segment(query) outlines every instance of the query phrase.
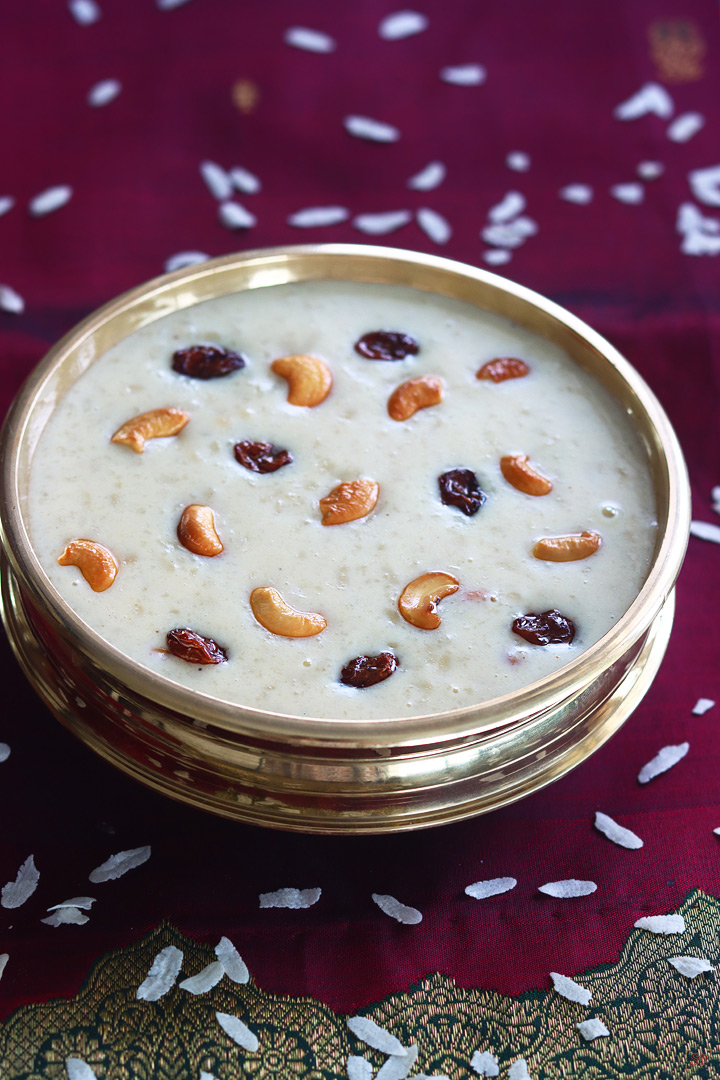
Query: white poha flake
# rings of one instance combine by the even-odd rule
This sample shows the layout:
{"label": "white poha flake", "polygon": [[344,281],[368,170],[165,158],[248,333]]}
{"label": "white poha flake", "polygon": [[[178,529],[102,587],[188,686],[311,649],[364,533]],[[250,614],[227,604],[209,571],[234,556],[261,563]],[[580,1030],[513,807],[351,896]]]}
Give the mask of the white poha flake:
{"label": "white poha flake", "polygon": [[529,1073],[527,1064],[525,1059],[520,1058],[511,1064],[508,1074],[508,1080],[532,1080],[532,1079]]}
{"label": "white poha flake", "polygon": [[669,126],[667,130],[667,135],[670,140],[679,143],[683,143],[687,141],[700,131],[705,123],[705,119],[702,114],[695,112],[690,112],[678,116]]}
{"label": "white poha flake", "polygon": [[31,200],[28,207],[30,215],[34,217],[40,217],[55,211],[65,205],[71,199],[73,192],[69,185],[57,185],[43,191]]}
{"label": "white poha flake", "polygon": [[654,114],[664,119],[668,119],[672,116],[674,109],[674,103],[667,90],[660,84],[652,82],[646,84],[636,93],[615,108],[613,115],[620,120],[633,120],[648,114]]}
{"label": "white poha flake", "polygon": [[54,911],[49,916],[40,920],[43,923],[52,927],[58,927],[64,925],[83,925],[89,921],[89,917],[76,907],[62,907]]}
{"label": "white poha flake", "polygon": [[164,11],[168,10],[172,10],[183,5],[189,1],[187,0],[156,0],[156,5],[159,9]]}
{"label": "white poha flake", "polygon": [[502,894],[515,888],[517,884],[517,880],[511,877],[501,877],[498,878],[482,880],[469,885],[465,889],[465,893],[470,896],[477,899],[482,899]]}
{"label": "white poha flake", "polygon": [[378,26],[378,35],[385,40],[398,40],[421,33],[427,28],[429,21],[425,15],[411,10],[403,10],[391,14],[385,17]]}
{"label": "white poha flake", "polygon": [[446,176],[446,167],[443,162],[434,161],[429,163],[422,170],[411,177],[407,182],[407,186],[414,190],[426,191],[433,190],[439,186],[444,180]]}
{"label": "white poha flake", "polygon": [[568,879],[547,883],[539,887],[539,891],[547,895],[559,898],[568,898],[584,896],[594,893],[597,888],[596,883],[590,880]]}
{"label": "white poha flake", "polygon": [[588,185],[580,183],[572,183],[561,188],[559,192],[559,196],[566,201],[579,205],[585,205],[590,203],[593,198],[593,188]]}
{"label": "white poha flake", "polygon": [[373,1074],[373,1066],[367,1059],[353,1055],[347,1058],[346,1064],[346,1068],[348,1080],[372,1080]]}
{"label": "white poha flake", "polygon": [[254,227],[257,222],[256,217],[243,206],[234,202],[222,202],[219,208],[218,215],[221,223],[228,228],[233,229],[246,229]]}
{"label": "white poha flake", "polygon": [[550,976],[553,982],[554,988],[559,995],[571,1001],[587,1006],[592,999],[592,992],[579,984],[570,978],[556,972],[549,972]]}
{"label": "white poha flake", "polygon": [[657,178],[664,173],[665,167],[662,163],[654,161],[646,161],[640,163],[637,167],[637,173],[643,180],[652,180]]}
{"label": "white poha flake", "polygon": [[287,220],[288,225],[300,228],[305,228],[329,226],[343,222],[350,216],[350,212],[347,208],[338,206],[316,206],[302,209],[291,215]]}
{"label": "white poha flake", "polygon": [[[11,287],[6,285],[0,285],[0,310],[13,314],[20,314],[24,311],[25,305],[23,298]],[[0,761],[3,760],[0,756]]]}
{"label": "white poha flake", "polygon": [[93,85],[87,96],[87,104],[93,107],[102,107],[110,103],[121,93],[122,87],[121,83],[116,79],[112,78],[108,78]]}
{"label": "white poha flake", "polygon": [[94,883],[100,883],[111,880],[116,880],[131,870],[142,865],[150,858],[152,848],[148,845],[132,849],[122,851],[111,856],[89,874],[89,880]]}
{"label": "white poha flake", "polygon": [[49,907],[45,910],[53,911],[65,908],[78,908],[84,910],[90,910],[95,901],[95,897],[79,896]]}
{"label": "white poha flake", "polygon": [[426,235],[437,244],[444,244],[448,242],[452,235],[452,228],[447,219],[432,209],[426,208],[420,208],[416,214],[417,223]]}
{"label": "white poha flake", "polygon": [[0,196],[0,216],[2,216],[11,210],[15,203],[14,197],[10,196]]}
{"label": "white poha flake", "polygon": [[620,825],[609,816],[597,810],[595,817],[594,826],[609,839],[618,845],[630,849],[638,849],[643,847],[643,841],[632,831]]}
{"label": "white poha flake", "polygon": [[531,163],[531,159],[529,155],[522,151],[512,151],[507,154],[506,159],[506,166],[513,171],[524,172],[530,168]]}
{"label": "white poha flake", "polygon": [[68,1080],[97,1080],[96,1074],[93,1070],[86,1062],[79,1058],[71,1058],[66,1059],[66,1068]]}
{"label": "white poha flake", "polygon": [[356,216],[352,221],[353,227],[369,235],[383,235],[396,230],[407,224],[412,218],[410,211],[402,210],[377,213],[369,213]]}
{"label": "white poha flake", "polygon": [[100,19],[101,15],[101,10],[98,4],[93,0],[69,0],[68,7],[72,16],[79,25],[84,26],[91,25]]}
{"label": "white poha flake", "polygon": [[692,521],[690,527],[690,534],[695,537],[701,539],[715,543],[720,543],[720,526],[711,523],[699,521]]}
{"label": "white poha flake", "polygon": [[0,743],[0,763],[6,762],[10,755],[11,751],[10,746],[6,743]]}
{"label": "white poha flake", "polygon": [[387,1055],[397,1055],[403,1057],[406,1053],[406,1049],[396,1037],[368,1017],[355,1016],[347,1019],[347,1026],[356,1037],[367,1045]]}
{"label": "white poha flake", "polygon": [[344,125],[347,132],[356,137],[383,143],[396,142],[400,137],[400,131],[394,126],[368,117],[357,115],[350,115],[344,118]]}
{"label": "white poha flake", "polygon": [[713,256],[720,254],[720,237],[704,230],[699,230],[686,233],[681,246],[681,250],[684,254],[696,256],[706,255]]}
{"label": "white poha flake", "polygon": [[[692,710],[692,715],[702,716],[715,706],[715,700],[704,698],[699,698]],[[0,760],[3,760],[1,756]]]}
{"label": "white poha flake", "polygon": [[511,251],[497,248],[485,251],[483,254],[484,261],[490,265],[495,266],[503,265],[507,263],[511,260],[512,256]]}
{"label": "white poha flake", "polygon": [[495,1077],[499,1076],[499,1069],[498,1060],[493,1054],[488,1051],[475,1051],[470,1061],[471,1068],[482,1077]]}
{"label": "white poha flake", "polygon": [[214,1074],[201,1070],[199,1080],[216,1080]]}
{"label": "white poha flake", "polygon": [[283,40],[288,45],[306,51],[323,54],[330,53],[336,49],[336,43],[331,36],[323,32],[304,27],[289,27],[285,32]]}
{"label": "white poha flake", "polygon": [[215,949],[215,953],[226,975],[234,982],[238,984],[246,984],[249,980],[249,971],[234,945],[227,937],[223,936]]}
{"label": "white poha flake", "polygon": [[322,890],[318,887],[303,890],[295,888],[282,888],[273,892],[259,894],[259,908],[276,908],[307,909],[319,901]]}
{"label": "white poha flake", "polygon": [[208,260],[210,256],[203,252],[199,251],[183,251],[170,256],[166,261],[164,265],[165,272],[169,273],[195,265],[202,263]]}
{"label": "white poha flake", "polygon": [[480,85],[485,81],[487,73],[485,68],[481,65],[476,63],[463,64],[465,65],[447,66],[441,69],[440,74],[441,80],[447,83],[460,86],[475,86]]}
{"label": "white poha flake", "polygon": [[481,233],[482,239],[487,243],[497,247],[503,247],[513,249],[522,245],[528,237],[536,234],[538,230],[537,223],[529,217],[520,216],[507,223],[493,224],[486,226]]}
{"label": "white poha flake", "polygon": [[504,197],[501,202],[493,206],[488,212],[488,217],[491,222],[495,224],[507,222],[522,212],[526,206],[526,199],[521,193],[514,191],[509,191]]}
{"label": "white poha flake", "polygon": [[15,880],[7,883],[2,889],[0,896],[0,905],[7,909],[17,908],[24,904],[35,891],[39,880],[39,873],[34,862],[34,856],[30,855],[22,864]]}
{"label": "white poha flake", "polygon": [[136,998],[140,1000],[157,1001],[172,989],[182,966],[183,954],[181,950],[174,946],[167,946],[157,954],[145,979],[139,987],[136,993]]}
{"label": "white poha flake", "polygon": [[418,1053],[418,1046],[414,1044],[406,1048],[404,1057],[394,1056],[388,1058],[376,1075],[375,1080],[404,1080],[409,1074],[417,1061]]}
{"label": "white poha flake", "polygon": [[678,210],[676,222],[676,229],[683,237],[683,242],[681,246],[683,253],[693,255],[715,255],[720,253],[720,220],[716,218],[705,217],[693,203],[687,202],[681,204]]}
{"label": "white poha flake", "polygon": [[611,195],[617,200],[628,205],[635,205],[639,204],[643,201],[645,192],[642,184],[634,182],[615,184],[610,189]]}
{"label": "white poha flake", "polygon": [[633,924],[637,928],[644,929],[656,934],[663,935],[679,934],[685,932],[685,922],[683,916],[678,914],[671,914],[669,915],[647,916],[639,919]]}
{"label": "white poha flake", "polygon": [[1,979],[9,958],[9,953],[2,953],[0,956],[0,977]]}
{"label": "white poha flake", "polygon": [[688,181],[694,196],[699,202],[712,207],[720,207],[720,165],[695,170],[688,174]]}
{"label": "white poha flake", "polygon": [[668,962],[681,974],[686,977],[692,979],[701,974],[714,970],[714,966],[705,958],[686,956],[668,957]]}
{"label": "white poha flake", "polygon": [[403,904],[391,895],[373,893],[372,898],[379,908],[387,915],[406,925],[414,925],[422,922],[422,914],[417,909]]}
{"label": "white poha flake", "polygon": [[245,168],[239,166],[235,166],[229,170],[229,175],[235,189],[244,194],[256,194],[261,191],[262,185],[258,177]]}
{"label": "white poha flake", "polygon": [[583,1038],[587,1041],[591,1041],[596,1038],[610,1035],[609,1029],[606,1026],[599,1018],[592,1018],[578,1023],[577,1022],[576,1026]]}
{"label": "white poha flake", "polygon": [[414,1080],[451,1080],[446,1074],[433,1074],[431,1075],[423,1073],[416,1073],[414,1076]]}
{"label": "white poha flake", "polygon": [[259,1042],[257,1037],[244,1022],[234,1015],[220,1012],[215,1012],[216,1018],[219,1024],[230,1038],[238,1045],[249,1052],[253,1053],[257,1051],[259,1047]]}
{"label": "white poha flake", "polygon": [[179,987],[194,995],[199,995],[205,993],[211,989],[222,979],[224,972],[223,965],[218,961],[210,963],[196,975],[188,978],[179,983]]}
{"label": "white poha flake", "polygon": [[663,747],[653,759],[643,766],[638,775],[638,781],[644,784],[673,767],[686,756],[689,750],[689,743],[685,742],[681,744]]}
{"label": "white poha flake", "polygon": [[222,202],[230,199],[234,190],[232,181],[228,173],[218,164],[208,159],[200,163],[199,170],[202,178],[213,197]]}

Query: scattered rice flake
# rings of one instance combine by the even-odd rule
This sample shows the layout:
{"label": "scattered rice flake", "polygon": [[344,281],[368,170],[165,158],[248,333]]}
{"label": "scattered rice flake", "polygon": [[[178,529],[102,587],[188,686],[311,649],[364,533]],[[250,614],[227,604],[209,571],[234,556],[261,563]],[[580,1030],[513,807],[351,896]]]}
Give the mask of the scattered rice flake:
{"label": "scattered rice flake", "polygon": [[49,916],[40,920],[43,923],[53,927],[58,927],[62,925],[83,925],[89,921],[89,917],[76,907],[60,907]]}
{"label": "scattered rice flake", "polygon": [[352,1033],[361,1041],[367,1045],[387,1055],[395,1055],[403,1057],[406,1055],[406,1049],[397,1038],[370,1018],[361,1016],[347,1018],[347,1025]]}
{"label": "scattered rice flake", "polygon": [[287,219],[288,224],[295,227],[304,228],[327,226],[344,222],[350,215],[350,211],[346,208],[338,206],[319,206],[301,209]]}
{"label": "scattered rice flake", "polygon": [[417,1061],[418,1053],[418,1046],[414,1044],[405,1049],[405,1054],[403,1057],[395,1056],[389,1057],[377,1073],[374,1080],[405,1080]]}
{"label": "scattered rice flake", "polygon": [[400,138],[400,131],[394,126],[368,117],[357,115],[350,115],[344,118],[344,125],[347,132],[356,137],[384,143],[395,142]]}
{"label": "scattered rice flake", "polygon": [[[693,203],[685,202],[679,206],[676,222],[676,229],[683,237],[681,248],[683,253],[693,255],[715,255],[720,253],[720,222],[717,218],[705,217]],[[718,506],[714,505],[714,509],[718,510]]]}
{"label": "scattered rice flake", "polygon": [[[23,298],[13,289],[9,286],[5,285],[0,285],[0,310],[13,314],[20,314],[24,311],[25,305]],[[6,745],[0,743],[0,747]],[[4,760],[0,755],[0,761]]]}
{"label": "scattered rice flake", "polygon": [[532,1080],[529,1073],[526,1061],[521,1058],[511,1064],[508,1074],[508,1080]]}
{"label": "scattered rice flake", "polygon": [[714,256],[720,254],[720,237],[711,235],[705,231],[692,231],[685,234],[681,247],[681,251],[685,254],[695,256],[700,256],[705,255]]}
{"label": "scattered rice flake", "polygon": [[346,1068],[348,1080],[372,1080],[373,1074],[373,1065],[366,1059],[355,1055],[347,1057]]}
{"label": "scattered rice flake", "polygon": [[526,208],[526,198],[520,193],[515,191],[511,191],[506,193],[501,202],[493,206],[488,212],[488,218],[493,224],[505,223],[519,214]]}
{"label": "scattered rice flake", "polygon": [[409,210],[362,214],[353,218],[352,225],[359,230],[370,235],[383,235],[401,228],[409,222],[412,216]]}
{"label": "scattered rice flake", "polygon": [[78,24],[84,26],[93,24],[100,19],[102,12],[95,0],[69,0],[68,7],[72,16]]}
{"label": "scattered rice flake", "polygon": [[713,207],[720,207],[720,165],[695,170],[688,174],[688,181],[695,198],[700,202]]}
{"label": "scattered rice flake", "polygon": [[133,849],[125,850],[110,856],[106,861],[92,871],[89,875],[89,880],[93,883],[100,883],[111,880],[115,880],[122,876],[129,871],[142,865],[151,857],[151,846],[147,845]]}
{"label": "scattered rice flake", "polygon": [[714,834],[720,836],[720,827],[713,829]]}
{"label": "scattered rice flake", "polygon": [[711,523],[699,521],[691,521],[690,534],[695,537],[715,543],[720,543],[720,526]]}
{"label": "scattered rice flake", "polygon": [[556,972],[549,972],[550,976],[553,982],[554,988],[559,995],[571,1001],[587,1006],[592,999],[592,992],[579,984],[570,978]]}
{"label": "scattered rice flake", "polygon": [[517,884],[517,880],[511,877],[500,877],[498,878],[482,880],[470,885],[465,888],[465,893],[470,896],[477,899],[482,899],[502,894],[515,888]]}
{"label": "scattered rice flake", "polygon": [[597,888],[597,884],[589,880],[567,879],[548,883],[539,887],[539,891],[545,894],[558,898],[569,898],[583,896],[591,894],[595,892]]}
{"label": "scattered rice flake", "polygon": [[221,203],[218,213],[219,218],[222,224],[231,229],[243,229],[255,227],[257,221],[256,217],[243,206],[238,203],[228,201]]}
{"label": "scattered rice flake", "polygon": [[249,980],[249,971],[234,945],[227,937],[223,936],[215,949],[215,953],[226,975],[234,982],[238,984],[246,984]]}
{"label": "scattered rice flake", "polygon": [[188,2],[188,0],[156,0],[156,6],[161,10],[172,10]]}
{"label": "scattered rice flake", "polygon": [[200,163],[199,170],[202,178],[213,197],[222,202],[230,199],[233,193],[233,183],[228,173],[218,164],[208,159]]}
{"label": "scattered rice flake", "polygon": [[388,41],[399,40],[422,32],[427,28],[429,21],[425,15],[411,10],[403,10],[391,14],[385,17],[378,26],[378,33],[381,38]]}
{"label": "scattered rice flake", "polygon": [[493,1054],[488,1051],[475,1051],[471,1059],[470,1064],[471,1068],[482,1077],[495,1077],[499,1076],[499,1069],[498,1060]]}
{"label": "scattered rice flake", "polygon": [[15,880],[7,883],[2,889],[0,896],[0,905],[7,909],[17,908],[24,904],[35,891],[39,880],[39,873],[34,862],[34,856],[30,855],[21,866]]}
{"label": "scattered rice flake", "polygon": [[303,890],[295,888],[282,888],[273,892],[259,894],[259,908],[277,908],[306,909],[318,902],[321,895],[321,888],[317,887]]}
{"label": "scattered rice flake", "polygon": [[634,927],[644,929],[656,934],[665,935],[683,933],[685,930],[685,922],[683,916],[678,914],[649,916],[638,919],[634,924]]}
{"label": "scattered rice flake", "polygon": [[28,209],[32,217],[39,217],[51,213],[65,205],[72,198],[73,190],[69,185],[57,185],[43,191],[31,200]]}
{"label": "scattered rice flake", "polygon": [[416,219],[419,226],[431,240],[438,244],[444,244],[448,242],[452,235],[452,228],[447,219],[432,209],[426,208],[420,208],[416,213]]}
{"label": "scattered rice flake", "polygon": [[[715,706],[715,700],[704,698],[699,698],[692,710],[692,715],[702,716]],[[2,760],[1,756],[0,760]]]}
{"label": "scattered rice flake", "polygon": [[289,27],[285,32],[283,40],[288,45],[299,49],[316,53],[329,53],[335,51],[336,43],[331,36],[323,32],[304,27]]}
{"label": "scattered rice flake", "polygon": [[[711,498],[713,502],[713,507],[716,511],[720,512],[720,486],[716,486],[712,488],[711,494]],[[718,226],[718,231],[720,231],[720,222],[717,222],[716,219],[712,219]]]}
{"label": "scattered rice flake", "polygon": [[473,86],[480,85],[485,81],[487,73],[485,68],[481,65],[476,63],[463,64],[465,65],[447,66],[441,69],[440,74],[441,80],[447,83],[460,86]]}
{"label": "scattered rice flake", "polygon": [[451,1080],[446,1074],[434,1074],[430,1075],[423,1073],[416,1073],[413,1080]]}
{"label": "scattered rice flake", "polygon": [[211,989],[222,979],[224,972],[223,965],[218,961],[210,963],[196,975],[188,978],[179,983],[179,987],[194,995],[204,994]]}
{"label": "scattered rice flake", "polygon": [[253,1053],[257,1051],[259,1047],[259,1042],[256,1035],[250,1030],[244,1022],[237,1017],[233,1015],[220,1012],[215,1012],[216,1019],[228,1036],[238,1045],[249,1052]]}
{"label": "scattered rice flake", "polygon": [[122,89],[122,84],[116,79],[112,78],[108,78],[93,85],[87,95],[87,103],[93,107],[101,107],[106,105],[113,101],[120,93]]}
{"label": "scattered rice flake", "polygon": [[510,251],[502,249],[494,249],[483,252],[483,260],[490,265],[495,266],[503,265],[507,263],[511,260],[512,256]]}
{"label": "scattered rice flake", "polygon": [[235,189],[245,194],[256,194],[261,191],[262,185],[258,177],[248,170],[239,166],[235,166],[229,170],[229,175]]}
{"label": "scattered rice flake", "polygon": [[65,1063],[68,1080],[97,1080],[96,1074],[90,1066],[80,1058],[69,1057]]}
{"label": "scattered rice flake", "polygon": [[78,908],[84,910],[90,910],[95,901],[95,897],[79,896],[47,908],[48,911],[53,911],[65,908]]}
{"label": "scattered rice flake", "polygon": [[147,976],[136,992],[136,998],[141,1000],[156,1001],[166,994],[174,985],[181,968],[183,960],[183,952],[175,946],[167,946],[156,955]]}
{"label": "scattered rice flake", "polygon": [[654,161],[646,161],[640,163],[637,167],[637,172],[640,177],[645,180],[649,180],[656,179],[664,173],[665,167],[662,163]]}
{"label": "scattered rice flake", "polygon": [[585,205],[590,203],[593,198],[593,188],[588,185],[580,183],[572,183],[560,189],[559,193],[560,197],[566,201],[579,205]]}
{"label": "scattered rice flake", "polygon": [[516,218],[508,223],[492,224],[485,227],[481,233],[482,239],[493,246],[509,248],[513,249],[522,245],[528,237],[535,234],[539,229],[533,219],[524,216]]}
{"label": "scattered rice flake", "polygon": [[530,167],[531,163],[531,159],[529,155],[522,151],[511,151],[506,157],[506,163],[507,167],[514,171],[523,172],[527,171]]}
{"label": "scattered rice flake", "polygon": [[210,256],[203,252],[199,251],[183,251],[169,257],[164,264],[164,268],[165,272],[169,273],[195,265],[202,263],[208,260]]}
{"label": "scattered rice flake", "polygon": [[644,196],[644,189],[641,183],[634,182],[615,184],[610,188],[610,192],[613,197],[624,204],[631,205],[636,205],[642,203]]}
{"label": "scattered rice flake", "polygon": [[11,210],[15,203],[14,197],[10,196],[0,196],[0,216],[2,216]]}
{"label": "scattered rice flake", "polygon": [[414,190],[426,191],[433,190],[439,186],[444,180],[446,176],[446,167],[443,162],[434,161],[429,163],[422,170],[411,177],[407,182],[407,186]]}
{"label": "scattered rice flake", "polygon": [[372,893],[372,899],[384,913],[402,923],[409,925],[415,925],[422,921],[422,914],[417,909],[400,903],[397,899],[389,895]]}
{"label": "scattered rice flake", "polygon": [[653,759],[643,766],[638,775],[638,781],[644,784],[668,770],[685,757],[689,750],[689,743],[685,742],[681,744],[663,747]]}
{"label": "scattered rice flake", "polygon": [[669,126],[667,130],[667,135],[670,140],[679,143],[683,143],[687,141],[700,131],[705,124],[705,119],[702,114],[695,112],[690,112],[678,116]]}
{"label": "scattered rice flake", "polygon": [[9,953],[2,953],[0,956],[0,977],[1,979],[9,958]]}
{"label": "scattered rice flake", "polygon": [[664,119],[670,119],[674,110],[674,103],[667,90],[658,83],[651,82],[646,84],[632,96],[615,108],[613,114],[617,119],[626,121],[636,119],[647,114],[652,113]]}
{"label": "scattered rice flake", "polygon": [[597,810],[595,817],[594,826],[609,839],[618,845],[628,849],[638,849],[644,846],[643,841],[632,831],[620,825],[609,816]]}
{"label": "scattered rice flake", "polygon": [[589,1042],[598,1037],[609,1036],[609,1030],[599,1018],[591,1018],[591,1019],[580,1022],[575,1025],[584,1039]]}
{"label": "scattered rice flake", "polygon": [[216,1080],[214,1074],[201,1070],[199,1080]]}
{"label": "scattered rice flake", "polygon": [[692,979],[703,973],[714,970],[714,966],[706,959],[702,958],[687,956],[668,957],[668,962],[682,975]]}

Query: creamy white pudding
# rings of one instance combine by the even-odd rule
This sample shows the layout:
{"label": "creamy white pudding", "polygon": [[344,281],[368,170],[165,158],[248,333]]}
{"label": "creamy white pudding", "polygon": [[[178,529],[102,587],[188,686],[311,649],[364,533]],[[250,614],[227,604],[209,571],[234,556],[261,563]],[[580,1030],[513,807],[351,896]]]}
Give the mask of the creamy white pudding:
{"label": "creamy white pudding", "polygon": [[[51,582],[85,622],[116,648],[169,680],[224,700],[268,711],[343,719],[420,715],[471,705],[527,685],[569,662],[605,634],[627,609],[643,584],[654,551],[656,524],[651,480],[634,430],[617,402],[558,347],[510,322],[461,302],[406,288],[341,282],[307,282],[228,295],[173,313],[132,334],[101,357],[67,392],[42,434],[32,462],[28,521],[33,544]],[[288,378],[272,370],[273,360],[300,355],[321,359],[332,375],[332,388],[313,408],[288,403]],[[397,604],[409,583],[432,571],[458,583],[437,605],[438,627],[424,630],[406,620]],[[221,378],[200,381],[172,370],[173,353],[202,342],[242,353],[247,365]],[[250,604],[255,590],[274,590],[292,607],[319,617],[312,636],[293,638],[271,631]],[[109,588],[96,593],[76,566],[58,565],[66,544],[86,538],[111,551],[119,569]],[[174,434],[148,440],[142,454],[110,438],[141,413],[171,409],[190,418]],[[533,645],[512,631],[516,618],[555,609],[573,622],[576,632],[571,644]],[[360,480],[377,498],[365,516],[328,526],[320,502],[340,485]],[[187,627],[222,646],[228,662],[198,666],[167,652],[167,633]],[[398,361],[369,360],[353,348],[362,335],[381,329],[412,334],[420,349]],[[205,557],[180,543],[177,527],[190,507],[209,507],[221,551]],[[456,469],[474,473],[485,500],[471,517],[441,500],[438,477]],[[394,654],[398,665],[388,679],[362,690],[342,684],[339,674],[355,657]],[[434,376],[441,398],[407,417],[394,419],[387,408],[400,384]],[[273,473],[255,473],[238,462],[233,448],[239,443],[268,442],[293,457]],[[534,555],[538,541],[585,533],[601,538],[578,560],[558,562]],[[509,483],[500,459],[527,455],[529,467],[552,488],[532,496]],[[529,373],[500,382],[475,377],[481,366],[498,357],[523,358]]]}

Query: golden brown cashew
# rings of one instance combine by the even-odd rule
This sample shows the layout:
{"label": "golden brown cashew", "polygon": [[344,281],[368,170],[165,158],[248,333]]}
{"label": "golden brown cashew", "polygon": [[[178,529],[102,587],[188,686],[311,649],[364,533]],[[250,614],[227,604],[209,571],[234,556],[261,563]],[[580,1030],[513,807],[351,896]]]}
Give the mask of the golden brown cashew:
{"label": "golden brown cashew", "polygon": [[426,375],[408,381],[397,387],[390,397],[387,406],[390,417],[397,421],[405,421],[418,411],[440,403],[443,398],[443,382],[438,376]]}
{"label": "golden brown cashew", "polygon": [[183,546],[194,554],[210,557],[220,554],[223,550],[223,545],[215,529],[213,512],[210,507],[199,504],[191,504],[184,510],[177,528],[178,539]]}
{"label": "golden brown cashew", "polygon": [[137,453],[143,453],[146,440],[161,437],[167,437],[175,435],[184,428],[191,416],[182,409],[170,407],[152,410],[134,417],[121,426],[111,437],[111,442],[125,444]]}
{"label": "golden brown cashew", "polygon": [[585,531],[580,534],[573,534],[557,537],[548,537],[540,539],[533,548],[533,554],[537,559],[556,562],[575,561],[587,558],[598,550],[602,542],[600,534],[592,531]]}
{"label": "golden brown cashew", "polygon": [[288,403],[298,406],[314,407],[323,402],[330,392],[333,382],[332,374],[327,364],[319,358],[305,354],[298,354],[277,359],[271,363],[271,370],[288,381]]}
{"label": "golden brown cashew", "polygon": [[500,464],[502,473],[507,482],[520,491],[533,496],[542,496],[547,494],[552,490],[553,486],[550,480],[543,476],[530,466],[528,456],[519,454],[501,457]]}
{"label": "golden brown cashew", "polygon": [[83,576],[93,591],[100,592],[104,591],[112,585],[118,572],[118,565],[112,553],[104,546],[94,541],[80,538],[70,542],[58,559],[58,563],[63,566],[76,566],[81,572]]}
{"label": "golden brown cashew", "polygon": [[444,598],[456,592],[459,587],[459,582],[454,576],[441,572],[428,572],[410,582],[403,591],[398,601],[398,608],[405,621],[418,628],[426,630],[437,629],[442,621],[436,611],[437,604]]}
{"label": "golden brown cashew", "polygon": [[327,627],[327,622],[321,614],[301,612],[288,605],[276,589],[269,587],[261,587],[253,590],[250,597],[250,604],[256,620],[265,628],[275,635],[296,638],[312,637],[320,633]]}
{"label": "golden brown cashew", "polygon": [[359,519],[368,515],[374,508],[377,502],[379,493],[379,486],[374,480],[360,480],[342,483],[337,486],[326,496],[318,500],[322,513],[322,526],[331,526]]}

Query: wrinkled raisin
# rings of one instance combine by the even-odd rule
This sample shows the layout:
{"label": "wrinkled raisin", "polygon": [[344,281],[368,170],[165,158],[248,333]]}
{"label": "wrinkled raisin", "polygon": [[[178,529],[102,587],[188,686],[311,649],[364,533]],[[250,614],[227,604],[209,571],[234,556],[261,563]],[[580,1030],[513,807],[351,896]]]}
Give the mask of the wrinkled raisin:
{"label": "wrinkled raisin", "polygon": [[515,378],[524,377],[529,373],[530,367],[526,362],[520,359],[509,357],[500,357],[488,362],[481,367],[475,376],[479,379],[489,379],[496,383]]}
{"label": "wrinkled raisin", "polygon": [[218,664],[226,662],[228,658],[226,651],[210,638],[206,638],[188,628],[179,628],[168,632],[166,639],[167,647],[170,653],[183,660],[195,664]]}
{"label": "wrinkled raisin", "polygon": [[173,370],[190,377],[205,380],[222,377],[244,367],[247,361],[242,355],[219,346],[197,344],[189,346],[178,350],[173,354],[172,365]]}
{"label": "wrinkled raisin", "polygon": [[576,630],[575,625],[572,620],[564,616],[556,609],[552,609],[537,615],[531,613],[518,618],[513,622],[512,631],[533,645],[544,646],[550,644],[569,644],[573,641]]}
{"label": "wrinkled raisin", "polygon": [[350,661],[341,671],[340,680],[343,684],[357,688],[365,688],[376,684],[390,677],[398,666],[397,656],[389,652],[384,652],[375,656],[359,656]]}
{"label": "wrinkled raisin", "polygon": [[474,516],[486,500],[486,495],[480,488],[475,474],[471,469],[458,468],[441,474],[438,478],[441,500],[445,505],[454,506],[461,510],[466,516]]}
{"label": "wrinkled raisin", "polygon": [[365,358],[375,360],[398,361],[404,359],[409,355],[416,355],[419,351],[419,344],[412,336],[396,331],[379,330],[367,333],[356,342],[354,347],[356,352]]}
{"label": "wrinkled raisin", "polygon": [[292,462],[293,458],[288,450],[277,447],[270,443],[245,440],[234,445],[234,452],[236,460],[248,470],[259,473],[271,473]]}

